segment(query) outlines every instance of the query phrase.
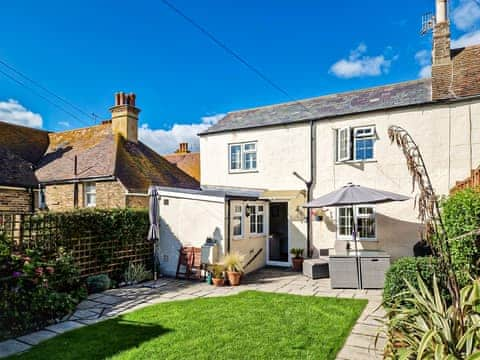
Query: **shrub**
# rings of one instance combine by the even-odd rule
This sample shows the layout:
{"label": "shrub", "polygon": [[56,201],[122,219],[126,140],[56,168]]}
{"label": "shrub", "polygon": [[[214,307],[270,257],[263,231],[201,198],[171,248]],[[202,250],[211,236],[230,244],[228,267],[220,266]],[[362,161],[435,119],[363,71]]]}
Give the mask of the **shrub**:
{"label": "shrub", "polygon": [[[419,274],[421,278],[428,286],[432,285],[434,275],[438,267],[437,262],[433,257],[404,257],[392,264],[386,275],[383,294],[383,298],[385,305],[390,306],[394,303],[395,298],[401,297],[404,292],[408,290],[405,280],[414,286],[418,285],[418,278],[417,274]],[[447,289],[442,289],[442,293],[447,296]]]}
{"label": "shrub", "polygon": [[228,272],[239,272],[243,273],[244,272],[243,261],[243,256],[236,252],[234,252],[226,255],[223,261],[223,264]]}
{"label": "shrub", "polygon": [[303,256],[304,250],[303,248],[292,248],[290,251],[291,254],[296,258],[301,258]]}
{"label": "shrub", "polygon": [[79,273],[75,267],[71,256],[62,250],[58,252],[53,260],[48,260],[40,250],[28,250],[23,254],[14,254],[3,257],[0,266],[0,312],[0,338],[15,336],[44,327],[62,317],[73,310],[78,302],[85,297],[86,292],[80,280]]}
{"label": "shrub", "polygon": [[[480,346],[480,332],[478,307],[480,303],[480,279],[471,282],[461,290],[459,309],[447,305],[441,295],[438,286],[438,282],[434,279],[432,286],[427,286],[419,276],[416,285],[407,283],[407,289],[405,301],[411,306],[395,306],[387,309],[387,342],[385,350],[385,359],[477,359]],[[459,312],[463,321],[458,321]],[[433,288],[433,292],[428,289]]]}
{"label": "shrub", "polygon": [[94,275],[87,278],[87,286],[89,293],[94,293],[101,292],[107,290],[111,287],[111,280],[107,274],[101,274],[99,275]]}
{"label": "shrub", "polygon": [[452,261],[452,265],[461,287],[470,282],[471,276],[476,277],[480,275],[479,266],[477,262],[480,257],[480,246],[476,235],[458,237],[480,228],[480,191],[477,189],[465,189],[452,194],[441,202],[441,207],[442,219],[449,238]]}
{"label": "shrub", "polygon": [[124,274],[124,279],[127,284],[133,284],[141,282],[147,280],[151,278],[151,272],[146,270],[144,264],[142,263],[136,263],[130,262]]}

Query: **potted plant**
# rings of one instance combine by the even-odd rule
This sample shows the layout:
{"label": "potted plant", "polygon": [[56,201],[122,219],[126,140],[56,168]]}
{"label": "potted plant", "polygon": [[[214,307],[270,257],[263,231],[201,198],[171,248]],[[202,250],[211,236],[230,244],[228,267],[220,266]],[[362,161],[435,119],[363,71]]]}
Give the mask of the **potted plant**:
{"label": "potted plant", "polygon": [[243,262],[243,257],[238,253],[231,253],[226,255],[223,262],[224,266],[227,271],[227,275],[229,282],[231,286],[237,286],[240,284],[240,280],[244,270],[242,262]]}
{"label": "potted plant", "polygon": [[219,286],[224,286],[224,274],[225,268],[223,265],[219,264],[214,264],[211,271],[212,275],[212,277],[213,285],[218,287]]}
{"label": "potted plant", "polygon": [[293,270],[298,272],[302,271],[304,258],[303,259],[303,255],[304,249],[300,248],[292,248],[289,252],[293,255],[292,260],[292,268]]}

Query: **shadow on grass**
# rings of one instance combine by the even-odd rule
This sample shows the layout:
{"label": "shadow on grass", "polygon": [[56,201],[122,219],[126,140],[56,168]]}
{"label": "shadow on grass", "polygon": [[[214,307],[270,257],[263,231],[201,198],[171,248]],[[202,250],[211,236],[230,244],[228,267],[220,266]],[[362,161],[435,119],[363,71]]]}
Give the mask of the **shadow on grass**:
{"label": "shadow on grass", "polygon": [[131,349],[140,347],[144,343],[159,337],[167,333],[173,331],[153,323],[138,322],[127,320],[122,317],[118,317],[113,319],[108,320],[76,330],[71,331],[39,344],[26,353],[20,355],[20,359],[40,359],[47,355],[49,359],[82,359],[97,360],[109,358]]}

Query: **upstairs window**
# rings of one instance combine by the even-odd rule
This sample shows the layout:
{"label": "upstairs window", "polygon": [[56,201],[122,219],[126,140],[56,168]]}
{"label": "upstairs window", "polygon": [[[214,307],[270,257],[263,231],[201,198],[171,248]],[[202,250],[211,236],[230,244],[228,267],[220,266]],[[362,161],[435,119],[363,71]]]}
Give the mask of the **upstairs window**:
{"label": "upstairs window", "polygon": [[95,207],[96,205],[96,184],[94,183],[86,183],[85,186],[85,205],[88,207]]}
{"label": "upstairs window", "polygon": [[247,142],[249,143],[235,144],[229,144],[229,167],[230,171],[234,172],[249,171],[255,171],[257,168],[257,149],[256,142]]}
{"label": "upstairs window", "polygon": [[337,130],[337,161],[341,162],[348,161],[362,161],[374,159],[374,148],[376,137],[375,126],[367,126],[365,127],[360,127],[352,128],[346,127]]}

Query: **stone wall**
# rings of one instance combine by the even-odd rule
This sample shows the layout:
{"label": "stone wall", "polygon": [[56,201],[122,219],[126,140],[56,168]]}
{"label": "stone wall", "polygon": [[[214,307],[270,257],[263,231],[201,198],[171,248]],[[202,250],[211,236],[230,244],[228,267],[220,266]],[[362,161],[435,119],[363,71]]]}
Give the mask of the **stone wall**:
{"label": "stone wall", "polygon": [[0,188],[0,211],[11,212],[30,212],[32,209],[32,193],[26,189],[6,188]]}
{"label": "stone wall", "polygon": [[[126,204],[124,187],[117,181],[108,181],[104,182],[96,182],[96,208],[123,208]],[[58,184],[46,186],[46,198],[47,208],[51,211],[62,211],[74,209],[74,202],[75,184]],[[78,208],[83,208],[86,206],[84,192],[84,183],[78,183]]]}
{"label": "stone wall", "polygon": [[130,208],[147,208],[149,204],[149,198],[148,196],[134,195],[127,195],[126,198],[126,206]]}

